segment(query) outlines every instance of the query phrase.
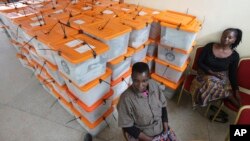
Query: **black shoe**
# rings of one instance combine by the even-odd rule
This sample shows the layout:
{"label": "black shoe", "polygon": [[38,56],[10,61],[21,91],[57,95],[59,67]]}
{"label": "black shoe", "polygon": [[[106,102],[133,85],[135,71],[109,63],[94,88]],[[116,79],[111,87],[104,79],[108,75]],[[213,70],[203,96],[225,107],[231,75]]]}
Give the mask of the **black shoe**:
{"label": "black shoe", "polygon": [[[228,114],[222,110],[220,110],[219,115],[224,117],[228,117]],[[217,107],[213,105],[211,105],[210,108],[211,111],[216,112],[218,111],[218,107]]]}
{"label": "black shoe", "polygon": [[[218,115],[215,119],[214,121],[216,122],[223,123],[227,123],[228,122],[228,118],[226,117],[220,116]],[[211,122],[212,120],[214,116],[215,115],[211,115],[209,118]]]}
{"label": "black shoe", "polygon": [[92,135],[88,133],[86,134],[85,135],[83,141],[92,141]]}

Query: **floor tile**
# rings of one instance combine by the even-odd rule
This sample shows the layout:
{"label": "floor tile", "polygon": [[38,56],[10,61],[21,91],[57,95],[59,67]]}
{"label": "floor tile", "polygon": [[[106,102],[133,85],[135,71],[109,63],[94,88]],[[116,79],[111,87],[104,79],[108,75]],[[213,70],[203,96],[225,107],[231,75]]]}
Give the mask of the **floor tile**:
{"label": "floor tile", "polygon": [[0,126],[1,124],[0,132],[0,136],[1,140],[6,141],[60,141],[81,141],[82,137],[82,133],[78,131],[71,129],[47,120],[41,118],[27,113],[22,111],[5,106],[1,106],[0,109]]}

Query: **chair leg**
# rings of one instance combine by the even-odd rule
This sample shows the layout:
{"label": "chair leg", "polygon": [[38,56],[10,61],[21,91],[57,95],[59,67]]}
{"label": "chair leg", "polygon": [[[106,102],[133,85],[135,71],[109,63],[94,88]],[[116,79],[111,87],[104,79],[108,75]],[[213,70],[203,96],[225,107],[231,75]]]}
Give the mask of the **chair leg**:
{"label": "chair leg", "polygon": [[179,106],[180,101],[184,90],[182,89],[179,95],[177,103],[177,106]]}
{"label": "chair leg", "polygon": [[177,105],[178,107],[180,102],[180,101],[184,91],[185,80],[182,84],[181,91],[178,98]]}
{"label": "chair leg", "polygon": [[214,121],[220,112],[221,110],[224,105],[223,100],[218,110],[214,116],[212,120],[212,123]]}
{"label": "chair leg", "polygon": [[205,113],[204,116],[207,117],[209,110],[211,106],[211,103],[208,104],[210,105],[208,105]]}

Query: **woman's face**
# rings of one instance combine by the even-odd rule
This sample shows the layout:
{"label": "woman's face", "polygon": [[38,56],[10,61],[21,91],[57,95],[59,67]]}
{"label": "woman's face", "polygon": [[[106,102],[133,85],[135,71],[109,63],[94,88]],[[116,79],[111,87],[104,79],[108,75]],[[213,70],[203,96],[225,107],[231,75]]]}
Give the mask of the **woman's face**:
{"label": "woman's face", "polygon": [[224,31],[221,37],[221,44],[224,46],[231,46],[236,40],[236,35],[234,31]]}
{"label": "woman's face", "polygon": [[132,75],[133,84],[132,84],[135,89],[140,92],[141,92],[141,93],[146,91],[147,90],[149,77],[147,72],[142,72],[144,73],[136,73]]}

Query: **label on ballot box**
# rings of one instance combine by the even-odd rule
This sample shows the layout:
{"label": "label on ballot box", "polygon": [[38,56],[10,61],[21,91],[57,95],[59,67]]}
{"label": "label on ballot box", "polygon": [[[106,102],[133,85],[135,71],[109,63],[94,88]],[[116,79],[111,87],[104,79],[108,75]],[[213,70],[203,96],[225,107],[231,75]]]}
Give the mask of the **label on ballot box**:
{"label": "label on ballot box", "polygon": [[250,125],[230,125],[230,141],[249,141],[250,139]]}

